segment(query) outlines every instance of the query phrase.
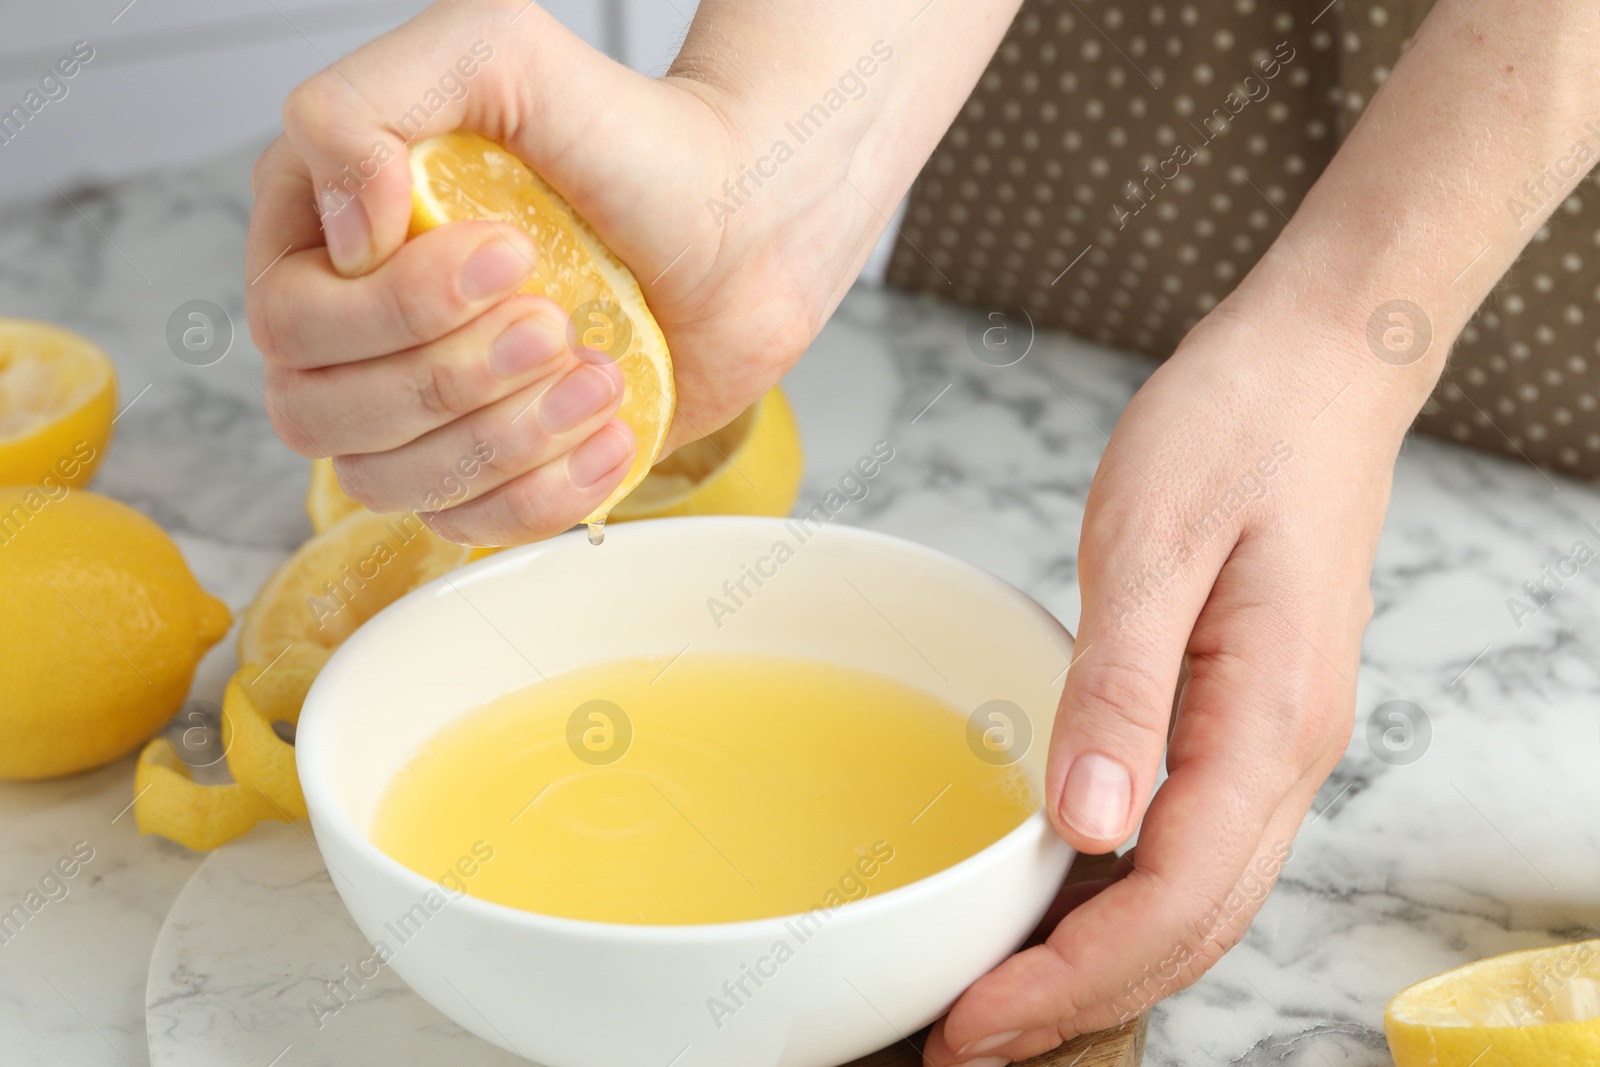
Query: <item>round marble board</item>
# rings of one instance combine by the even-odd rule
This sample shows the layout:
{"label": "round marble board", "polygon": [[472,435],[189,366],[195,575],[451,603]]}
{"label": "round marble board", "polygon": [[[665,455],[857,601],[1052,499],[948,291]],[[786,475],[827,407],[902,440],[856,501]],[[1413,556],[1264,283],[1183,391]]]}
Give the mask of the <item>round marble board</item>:
{"label": "round marble board", "polygon": [[[510,1067],[525,1061],[464,1031],[417,996],[388,968],[373,964],[373,950],[348,916],[306,826],[269,823],[207,857],[172,906],[153,952],[145,996],[151,1067],[344,1067],[473,1063],[477,1067]],[[1076,1040],[1030,1064],[1087,1067],[1137,1067],[1142,1058],[1144,1018],[1118,1029]],[[904,1040],[849,1067],[897,1067],[919,1064],[920,1056]],[[1094,857],[1075,866],[1073,877],[1093,877]]]}

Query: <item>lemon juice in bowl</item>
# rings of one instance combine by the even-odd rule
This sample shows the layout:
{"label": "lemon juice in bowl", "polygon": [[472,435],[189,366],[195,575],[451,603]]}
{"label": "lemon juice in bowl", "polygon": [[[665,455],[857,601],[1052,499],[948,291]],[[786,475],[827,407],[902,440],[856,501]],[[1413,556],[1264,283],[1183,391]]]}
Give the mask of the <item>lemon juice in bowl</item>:
{"label": "lemon juice in bowl", "polygon": [[968,745],[966,717],[924,690],[857,668],[763,653],[689,654],[675,660],[629,660],[577,669],[503,697],[444,726],[395,775],[376,811],[371,839],[395,860],[430,877],[478,849],[465,892],[487,900],[547,915],[609,923],[675,925],[744,921],[827,909],[914,882],[976,854],[1020,825],[1037,808],[1036,788],[1020,768],[979,759]]}
{"label": "lemon juice in bowl", "polygon": [[[820,525],[733,618],[712,617],[706,601],[739,566],[799,540],[791,519],[690,517],[616,524],[598,551],[577,532],[487,558],[398,600],[344,642],[318,676],[297,727],[296,759],[314,834],[339,892],[365,938],[393,950],[393,971],[443,1014],[492,1043],[550,1067],[616,1067],[670,1061],[692,1042],[682,1067],[833,1067],[929,1024],[969,985],[1021,945],[1056,897],[1073,855],[1040,811],[1050,728],[1073,643],[1057,619],[1010,585],[928,548],[846,526]],[[597,898],[548,882],[557,860],[581,888],[590,847],[616,872]],[[528,865],[542,900],[500,896],[491,879],[514,862]],[[442,772],[407,819],[396,814],[435,756]],[[748,968],[765,975],[782,955],[781,975],[750,997],[738,985]],[[497,711],[533,739],[490,727]],[[536,755],[558,774],[528,773]],[[586,793],[618,789],[609,806]],[[987,809],[976,833],[960,823]]]}

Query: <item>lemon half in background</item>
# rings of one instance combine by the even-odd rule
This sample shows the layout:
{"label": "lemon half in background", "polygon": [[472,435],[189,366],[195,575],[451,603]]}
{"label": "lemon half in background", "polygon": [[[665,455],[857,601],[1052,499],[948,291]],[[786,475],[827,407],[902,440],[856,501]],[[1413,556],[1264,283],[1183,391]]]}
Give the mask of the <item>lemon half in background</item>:
{"label": "lemon half in background", "polygon": [[1393,997],[1385,1010],[1385,1033],[1397,1067],[1577,1067],[1600,1064],[1600,941],[1585,942],[1516,952],[1479,961],[1417,983]]}
{"label": "lemon half in background", "polygon": [[636,458],[624,480],[583,522],[603,523],[615,504],[642,482],[660,455],[673,415],[675,398],[671,364],[666,341],[648,307],[635,277],[563,198],[511,152],[480,135],[459,131],[419,142],[409,148],[414,207],[410,227],[413,235],[452,221],[482,219],[516,226],[528,234],[539,254],[535,272],[521,291],[551,298],[572,317],[575,343],[607,354],[619,365],[624,381],[624,397],[618,416],[633,431],[637,444]]}
{"label": "lemon half in background", "polygon": [[780,517],[789,514],[797,497],[804,471],[804,459],[797,425],[791,408],[781,388],[776,387],[722,429],[683,446],[659,462],[633,492],[614,506],[612,521],[692,515],[754,515]]}
{"label": "lemon half in background", "polygon": [[475,549],[442,540],[411,513],[377,514],[358,507],[306,542],[268,578],[245,615],[238,636],[238,658],[241,663],[318,671],[337,648],[362,623],[407,592],[473,559]]}
{"label": "lemon half in background", "polygon": [[112,362],[98,346],[73,332],[46,323],[0,317],[0,485],[36,485],[50,476],[74,489],[87,484],[105,453],[115,409],[116,381]]}
{"label": "lemon half in background", "polygon": [[[685,515],[788,515],[797,497],[804,471],[803,451],[794,414],[781,388],[776,388],[722,429],[701,440],[687,444],[656,464],[636,489],[613,508],[612,522]],[[371,513],[343,492],[330,459],[313,460],[305,508],[314,530],[320,533],[354,512]]]}
{"label": "lemon half in background", "polygon": [[299,547],[266,581],[243,617],[236,645],[241,667],[226,687],[222,710],[222,738],[233,784],[199,784],[167,738],[156,738],[143,749],[136,772],[134,809],[141,832],[161,835],[197,850],[215,849],[266,820],[292,821],[307,814],[294,760],[293,734],[303,701],[317,674],[339,646],[365,621],[407,592],[487,552],[443,541],[411,513],[375,514],[338,493],[337,479],[320,483],[314,473],[311,512],[333,522]]}

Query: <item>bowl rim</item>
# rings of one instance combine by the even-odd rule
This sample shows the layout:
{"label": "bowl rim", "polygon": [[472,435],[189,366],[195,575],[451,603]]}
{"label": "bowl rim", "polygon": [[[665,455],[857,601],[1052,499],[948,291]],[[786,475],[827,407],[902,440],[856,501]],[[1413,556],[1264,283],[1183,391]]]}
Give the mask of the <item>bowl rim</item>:
{"label": "bowl rim", "polygon": [[[586,536],[581,526],[549,539],[504,550],[455,569],[403,595],[362,624],[333,654],[317,675],[306,697],[296,734],[296,765],[319,853],[332,870],[321,838],[326,832],[370,867],[394,877],[419,903],[430,889],[445,895],[448,907],[462,907],[486,921],[504,923],[541,933],[609,942],[680,944],[747,941],[765,929],[784,929],[791,921],[822,912],[831,920],[843,915],[860,922],[885,909],[914,905],[919,898],[937,895],[1011,855],[1042,846],[1066,849],[1070,864],[1073,848],[1052,830],[1042,804],[1002,837],[962,860],[906,884],[835,906],[760,918],[697,924],[628,924],[549,915],[453,891],[395,860],[355,826],[333,797],[326,777],[302,773],[307,768],[318,772],[327,756],[321,736],[334,711],[320,711],[319,694],[329,692],[336,680],[367,647],[382,640],[384,626],[413,605],[436,596],[442,589],[489,580],[497,570],[526,567],[527,562]],[[981,567],[926,545],[858,526],[819,526],[812,535],[844,538],[908,553],[974,577],[1042,622],[1066,643],[1069,662],[1076,639],[1060,620],[1025,592]],[[731,516],[689,516],[629,521],[630,532],[663,526],[782,526],[793,517]]]}

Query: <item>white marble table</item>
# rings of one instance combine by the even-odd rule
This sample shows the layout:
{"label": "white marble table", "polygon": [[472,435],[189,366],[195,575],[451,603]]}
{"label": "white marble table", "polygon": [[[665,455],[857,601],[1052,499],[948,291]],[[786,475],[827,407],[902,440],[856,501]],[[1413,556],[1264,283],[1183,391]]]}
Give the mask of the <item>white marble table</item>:
{"label": "white marble table", "polygon": [[[1518,629],[1505,602],[1580,538],[1599,545],[1600,493],[1520,465],[1414,439],[1402,457],[1373,584],[1378,609],[1364,646],[1355,741],[1302,830],[1283,879],[1246,941],[1200,984],[1155,1009],[1148,1064],[1387,1064],[1379,1018],[1387,995],[1416,978],[1477,956],[1587,935],[1600,918],[1600,774],[1600,614],[1590,567]],[[116,358],[127,405],[96,489],[136,505],[174,532],[203,583],[239,610],[271,567],[310,531],[301,510],[306,464],[278,443],[261,408],[259,359],[243,330],[241,256],[248,205],[248,157],[234,155],[202,168],[156,178],[0,210],[0,314],[51,318],[94,337]],[[997,572],[1076,625],[1076,538],[1084,499],[1104,438],[1150,365],[1066,340],[1042,337],[1019,365],[996,369],[971,355],[960,312],[903,297],[856,291],[789,381],[810,457],[805,499],[821,493],[877,438],[891,440],[897,459],[839,519],[925,542]],[[0,907],[19,900],[57,857],[86,840],[96,852],[64,900],[50,904],[0,950],[0,1060],[89,1066],[145,1063],[145,975],[162,917],[200,860],[179,847],[137,835],[130,816],[131,759],[60,783],[0,785]],[[211,367],[187,366],[166,348],[167,315],[189,299],[216,301],[238,325],[232,352]],[[1363,723],[1381,702],[1414,700],[1432,721],[1432,744],[1419,762],[1396,766],[1374,757]],[[205,661],[192,696],[217,701],[233,658],[225,646]]]}

